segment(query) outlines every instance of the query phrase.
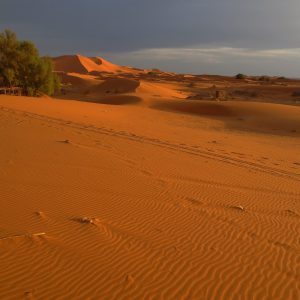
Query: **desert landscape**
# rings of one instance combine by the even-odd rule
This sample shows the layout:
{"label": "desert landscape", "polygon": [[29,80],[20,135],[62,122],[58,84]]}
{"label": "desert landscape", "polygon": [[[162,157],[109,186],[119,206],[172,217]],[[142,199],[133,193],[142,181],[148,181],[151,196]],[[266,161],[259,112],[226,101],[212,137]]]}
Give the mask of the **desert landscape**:
{"label": "desert landscape", "polygon": [[0,195],[0,299],[300,299],[300,285],[300,81],[277,77],[236,77],[182,74],[120,66],[99,57],[90,58],[79,55],[67,55],[53,58],[55,70],[62,82],[62,92],[54,97],[33,97],[0,95]]}

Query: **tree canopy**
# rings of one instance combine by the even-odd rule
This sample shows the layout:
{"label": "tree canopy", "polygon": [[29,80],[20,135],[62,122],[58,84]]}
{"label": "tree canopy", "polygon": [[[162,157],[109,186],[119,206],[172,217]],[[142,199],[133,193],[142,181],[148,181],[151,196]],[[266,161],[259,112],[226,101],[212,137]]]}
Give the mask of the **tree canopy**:
{"label": "tree canopy", "polygon": [[29,41],[19,41],[15,33],[9,30],[6,30],[2,33],[0,33],[0,78],[2,78],[3,84],[10,87],[16,86],[21,87],[24,93],[29,96],[37,96],[43,94],[52,95],[59,90],[59,85],[60,87],[58,76],[53,71],[52,60],[48,57],[40,57],[39,52],[33,43]]}

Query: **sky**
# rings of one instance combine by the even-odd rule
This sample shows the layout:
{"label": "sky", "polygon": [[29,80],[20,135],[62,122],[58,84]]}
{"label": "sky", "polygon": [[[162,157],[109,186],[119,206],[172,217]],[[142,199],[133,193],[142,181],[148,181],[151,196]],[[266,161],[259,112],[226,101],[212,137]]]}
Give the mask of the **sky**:
{"label": "sky", "polygon": [[101,56],[118,64],[144,68],[155,68],[182,73],[233,75],[239,73],[254,75],[277,75],[293,77],[300,77],[300,0],[133,0],[0,0],[0,32],[7,28],[16,32],[20,39],[32,40],[38,47],[42,55],[56,56],[66,54],[80,54],[88,56]]}

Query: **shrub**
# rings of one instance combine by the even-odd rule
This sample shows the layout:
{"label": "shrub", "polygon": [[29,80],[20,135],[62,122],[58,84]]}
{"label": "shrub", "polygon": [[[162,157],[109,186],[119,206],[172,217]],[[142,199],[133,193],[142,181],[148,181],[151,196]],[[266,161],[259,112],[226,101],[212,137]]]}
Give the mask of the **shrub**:
{"label": "shrub", "polygon": [[236,75],[235,78],[238,79],[246,79],[246,75],[240,73]]}
{"label": "shrub", "polygon": [[60,86],[59,79],[53,71],[53,67],[51,59],[46,57],[40,57],[37,49],[33,43],[28,41],[18,41],[16,34],[10,30],[6,30],[0,34],[0,78],[2,78],[3,84],[11,87],[16,86],[21,87],[24,93],[29,96],[37,96],[41,94],[53,95],[57,90],[58,92]]}

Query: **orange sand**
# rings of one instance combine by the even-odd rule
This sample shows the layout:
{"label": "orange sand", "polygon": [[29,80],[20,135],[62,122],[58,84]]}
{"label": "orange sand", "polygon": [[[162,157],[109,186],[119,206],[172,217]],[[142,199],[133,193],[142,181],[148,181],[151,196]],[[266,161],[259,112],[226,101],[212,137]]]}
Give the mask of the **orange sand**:
{"label": "orange sand", "polygon": [[[300,154],[300,107],[268,103],[230,101],[222,102],[189,100],[181,99],[187,92],[180,82],[152,81],[146,79],[106,78],[98,79],[76,73],[75,77],[83,80],[90,91],[86,96],[76,80],[73,87],[63,98],[70,97],[75,100],[0,96],[0,249],[0,299],[278,299],[298,299],[300,294],[299,272],[300,268]],[[104,91],[116,88],[121,89],[112,95]],[[126,101],[135,96],[136,102]],[[88,103],[81,100],[100,103]]]}
{"label": "orange sand", "polygon": [[54,63],[57,71],[68,72],[72,72],[86,74],[90,72],[104,72],[113,74],[122,72],[125,73],[136,73],[136,71],[132,68],[120,66],[114,64],[102,58],[98,57],[88,58],[81,55],[68,55],[64,56],[61,56],[54,59]]}

